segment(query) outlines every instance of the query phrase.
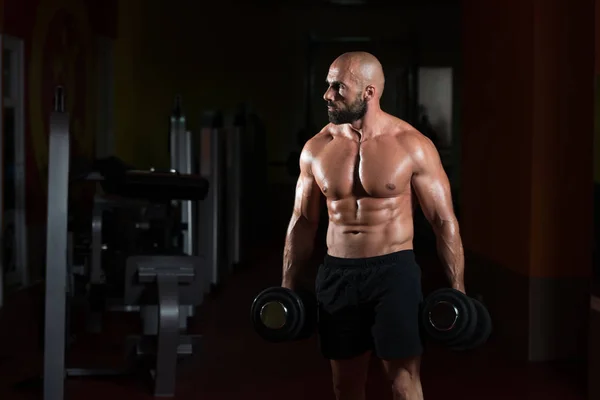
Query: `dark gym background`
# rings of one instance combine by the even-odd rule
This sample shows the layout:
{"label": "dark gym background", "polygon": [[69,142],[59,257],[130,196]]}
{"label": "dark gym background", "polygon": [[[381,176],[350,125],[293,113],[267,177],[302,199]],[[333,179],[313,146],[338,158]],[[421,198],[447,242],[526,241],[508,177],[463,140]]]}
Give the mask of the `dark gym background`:
{"label": "dark gym background", "polygon": [[[282,0],[201,2],[188,0],[3,0],[0,23],[3,40],[3,93],[10,89],[7,43],[15,40],[22,45],[22,96],[27,244],[31,286],[9,290],[0,313],[0,350],[33,327],[27,317],[35,285],[43,276],[45,233],[48,114],[55,85],[68,86],[67,105],[73,129],[73,159],[84,160],[110,153],[139,168],[168,167],[167,120],[176,95],[181,95],[192,133],[200,128],[200,111],[233,109],[244,103],[259,117],[265,128],[267,193],[257,193],[268,204],[265,224],[256,231],[279,252],[291,210],[295,180],[286,167],[288,157],[299,151],[304,140],[326,123],[322,97],[328,64],[341,52],[359,49],[371,51],[381,59],[389,81],[382,102],[385,110],[413,121],[418,113],[405,100],[412,89],[407,78],[421,67],[447,67],[452,69],[452,139],[439,149],[450,177],[467,258],[467,288],[485,301],[495,320],[494,344],[509,361],[534,363],[575,362],[577,374],[590,376],[586,398],[597,399],[600,393],[597,383],[600,372],[600,276],[593,257],[598,241],[597,190],[600,179],[597,74],[600,70],[597,26],[600,22],[600,6],[597,1],[539,0],[505,1],[465,0],[387,1]],[[15,108],[4,96],[4,148],[12,146]],[[419,246],[432,253],[431,234],[426,226],[418,226]],[[11,205],[5,201],[3,213],[8,215]],[[5,191],[12,186],[5,177]]]}

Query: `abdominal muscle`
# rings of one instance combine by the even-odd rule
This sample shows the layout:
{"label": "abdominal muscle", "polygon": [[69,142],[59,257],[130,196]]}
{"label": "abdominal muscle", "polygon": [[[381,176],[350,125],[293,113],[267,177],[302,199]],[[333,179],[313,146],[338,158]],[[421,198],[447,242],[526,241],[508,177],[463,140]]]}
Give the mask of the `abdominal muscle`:
{"label": "abdominal muscle", "polygon": [[327,235],[328,254],[335,257],[346,258],[364,258],[382,255],[413,248],[413,224],[412,207],[410,195],[402,195],[394,198],[347,198],[336,200],[327,199],[327,204],[329,216],[329,225]]}

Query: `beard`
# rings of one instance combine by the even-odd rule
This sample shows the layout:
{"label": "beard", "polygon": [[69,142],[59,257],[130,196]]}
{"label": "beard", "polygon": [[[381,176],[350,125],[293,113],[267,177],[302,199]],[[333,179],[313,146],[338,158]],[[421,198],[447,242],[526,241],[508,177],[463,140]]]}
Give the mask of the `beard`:
{"label": "beard", "polygon": [[[337,125],[351,123],[363,118],[366,113],[367,109],[367,104],[364,100],[359,97],[351,104],[344,109],[335,108],[328,112],[328,117],[330,122]],[[333,103],[328,103],[328,106],[335,107]]]}

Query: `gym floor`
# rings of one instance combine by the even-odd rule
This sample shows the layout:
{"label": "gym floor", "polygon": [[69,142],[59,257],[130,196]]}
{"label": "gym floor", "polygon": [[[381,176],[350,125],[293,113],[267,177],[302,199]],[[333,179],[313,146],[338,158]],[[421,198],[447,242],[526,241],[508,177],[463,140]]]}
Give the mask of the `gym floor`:
{"label": "gym floor", "polygon": [[[249,307],[253,298],[261,288],[277,284],[280,274],[280,249],[275,246],[257,250],[249,265],[232,275],[219,293],[206,299],[190,329],[205,336],[200,353],[180,365],[175,399],[229,400],[241,398],[272,399],[333,399],[328,362],[320,357],[315,339],[297,343],[276,345],[265,343],[254,334],[249,322]],[[429,400],[455,398],[479,400],[543,398],[547,399],[586,400],[586,365],[565,363],[533,364],[519,364],[507,359],[495,345],[493,336],[485,347],[471,353],[453,353],[440,348],[429,348],[423,360],[422,378],[425,398]],[[32,378],[40,374],[42,363],[39,338],[41,294],[42,287],[19,293],[8,299],[6,306],[0,314],[0,400],[41,399],[41,385]],[[124,336],[139,329],[132,320],[115,315],[105,320],[105,333],[97,337],[79,335],[67,358],[69,366],[118,366],[121,359]],[[116,379],[68,378],[66,385],[66,399],[149,399],[154,398],[142,379],[128,377]],[[378,363],[374,360],[371,366],[367,389],[367,399],[390,399],[389,386],[383,377]],[[425,281],[429,272],[438,270],[437,261],[420,256]]]}

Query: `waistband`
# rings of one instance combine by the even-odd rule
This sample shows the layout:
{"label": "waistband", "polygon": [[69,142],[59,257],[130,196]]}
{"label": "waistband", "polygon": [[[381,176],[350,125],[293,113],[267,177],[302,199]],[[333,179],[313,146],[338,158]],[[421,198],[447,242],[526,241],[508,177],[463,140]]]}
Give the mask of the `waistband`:
{"label": "waistband", "polygon": [[340,267],[345,268],[378,266],[391,264],[414,263],[415,259],[414,253],[412,249],[409,249],[378,256],[362,258],[344,258],[336,257],[326,254],[324,260],[324,266],[329,267]]}

